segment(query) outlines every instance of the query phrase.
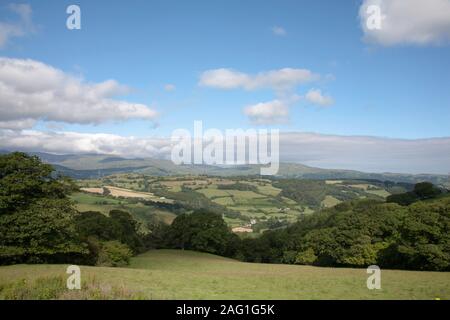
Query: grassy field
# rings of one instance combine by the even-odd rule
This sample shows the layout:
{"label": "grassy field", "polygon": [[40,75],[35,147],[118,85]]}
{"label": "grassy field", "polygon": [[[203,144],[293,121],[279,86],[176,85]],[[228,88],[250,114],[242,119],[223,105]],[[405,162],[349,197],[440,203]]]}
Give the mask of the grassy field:
{"label": "grassy field", "polygon": [[127,211],[132,214],[135,219],[145,224],[149,216],[155,215],[159,220],[169,224],[175,219],[176,215],[169,211],[153,207],[147,206],[141,203],[130,203],[125,199],[120,199],[93,194],[79,192],[71,194],[71,198],[75,203],[76,209],[81,212],[86,211],[97,211],[107,215],[110,211],[115,209]]}
{"label": "grassy field", "polygon": [[322,202],[322,205],[327,208],[330,207],[332,207],[340,203],[341,201],[332,196],[329,195],[328,194]]}
{"label": "grassy field", "polygon": [[[69,290],[58,291],[56,298],[129,298],[162,299],[437,299],[450,299],[450,273],[382,270],[381,290],[368,290],[366,286],[367,275],[365,269],[323,268],[304,266],[244,263],[214,255],[187,251],[165,250],[154,250],[133,258],[128,268],[81,267],[82,289],[80,293],[66,292]],[[28,297],[37,290],[42,293],[39,297],[52,298],[51,291],[46,289],[45,281],[52,282],[64,286],[66,265],[15,265],[0,267],[0,298]],[[35,289],[20,290],[22,284]],[[43,289],[31,286],[37,281]]]}

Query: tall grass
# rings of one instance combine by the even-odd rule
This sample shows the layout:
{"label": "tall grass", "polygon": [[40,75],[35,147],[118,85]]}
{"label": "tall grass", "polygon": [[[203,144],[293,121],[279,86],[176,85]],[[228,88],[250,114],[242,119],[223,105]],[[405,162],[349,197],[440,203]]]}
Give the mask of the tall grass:
{"label": "tall grass", "polygon": [[130,290],[122,286],[114,286],[97,281],[94,277],[90,278],[83,282],[81,290],[69,290],[66,286],[66,279],[63,277],[51,276],[53,277],[41,277],[33,280],[21,279],[14,282],[4,284],[0,286],[0,299],[11,300],[104,300],[108,299],[119,300],[128,300],[144,299],[148,298],[141,293]]}

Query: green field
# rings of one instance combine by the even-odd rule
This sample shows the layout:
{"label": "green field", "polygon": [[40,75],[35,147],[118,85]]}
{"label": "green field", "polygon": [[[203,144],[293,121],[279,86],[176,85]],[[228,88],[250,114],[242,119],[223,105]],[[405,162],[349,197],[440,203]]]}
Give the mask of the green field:
{"label": "green field", "polygon": [[[79,294],[63,289],[66,277],[66,265],[16,265],[0,267],[0,298],[34,298],[38,297],[51,298],[130,298],[160,299],[438,299],[450,299],[450,272],[429,272],[382,270],[381,290],[368,290],[366,286],[367,274],[365,269],[327,268],[304,266],[250,263],[245,263],[209,254],[188,251],[166,250],[154,250],[133,258],[128,268],[81,267],[82,289]],[[45,284],[47,280],[51,284],[52,280],[61,286],[58,296],[52,297],[52,292]],[[88,293],[83,294],[83,289],[89,288]],[[32,285],[38,280],[40,287]],[[96,282],[95,291],[91,284]]]}
{"label": "green field", "polygon": [[88,211],[97,211],[107,215],[112,210],[123,210],[129,212],[135,219],[144,224],[147,222],[150,216],[156,216],[159,220],[169,224],[175,219],[176,215],[169,211],[153,207],[147,206],[141,203],[130,203],[125,199],[120,199],[99,195],[77,192],[79,193],[73,193],[70,197],[75,203],[76,209],[81,212]]}

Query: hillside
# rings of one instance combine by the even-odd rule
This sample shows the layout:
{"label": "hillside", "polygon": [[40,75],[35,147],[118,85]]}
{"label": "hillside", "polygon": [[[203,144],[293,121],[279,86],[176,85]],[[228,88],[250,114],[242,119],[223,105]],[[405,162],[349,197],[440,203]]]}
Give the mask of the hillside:
{"label": "hillside", "polygon": [[[127,159],[122,157],[110,155],[85,154],[77,155],[58,155],[40,152],[30,153],[39,156],[43,161],[54,165],[57,171],[79,179],[88,178],[96,178],[115,173],[134,172],[157,176],[180,175],[200,175],[204,174],[218,176],[241,176],[258,175],[260,171],[260,165],[222,166],[195,165],[175,165],[169,160],[160,159],[142,158]],[[352,170],[327,169],[311,167],[297,163],[281,163],[278,176],[286,178],[325,179],[373,179],[383,181],[387,180],[397,182],[415,183],[423,181],[429,181],[435,184],[446,185],[450,187],[448,175],[422,174],[417,175],[409,174],[387,173],[368,173]]]}
{"label": "hillside", "polygon": [[126,210],[133,214],[140,221],[145,222],[152,213],[158,215],[164,211],[170,210],[170,206],[161,206],[154,202],[171,202],[183,207],[188,211],[197,208],[203,207],[212,209],[221,214],[230,227],[245,226],[252,222],[254,231],[258,232],[262,230],[276,228],[297,221],[301,215],[310,214],[316,210],[332,206],[347,200],[367,198],[381,200],[392,193],[408,191],[411,186],[404,184],[386,184],[374,181],[370,182],[359,180],[326,180],[288,179],[262,179],[251,176],[247,177],[181,176],[150,177],[146,175],[134,173],[127,174],[116,174],[97,179],[84,179],[76,181],[83,191],[96,191],[111,185],[129,190],[128,194],[137,191],[139,195],[143,192],[156,195],[147,201],[131,198],[122,197],[119,201],[110,195],[99,194],[95,192],[88,194],[75,194],[71,197],[76,202],[78,210],[83,211],[90,210],[104,212],[113,208]]}
{"label": "hillside", "polygon": [[[0,299],[19,297],[26,298],[51,298],[60,297],[68,299],[79,298],[140,298],[163,299],[437,299],[450,299],[450,274],[442,272],[422,272],[382,270],[382,290],[368,290],[366,286],[367,274],[365,269],[332,268],[252,263],[245,263],[208,254],[189,251],[165,250],[154,250],[133,258],[129,268],[81,267],[82,285],[82,292],[64,290],[66,275],[66,265],[17,265],[0,267]],[[40,289],[33,285],[37,280],[40,285]]]}

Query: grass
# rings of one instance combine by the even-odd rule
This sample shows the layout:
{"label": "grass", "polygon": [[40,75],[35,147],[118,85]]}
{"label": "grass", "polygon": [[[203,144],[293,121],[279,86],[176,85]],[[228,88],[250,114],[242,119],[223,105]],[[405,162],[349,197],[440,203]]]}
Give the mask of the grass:
{"label": "grass", "polygon": [[341,201],[332,196],[329,195],[328,194],[322,202],[322,205],[327,208],[332,207],[340,203]]}
{"label": "grass", "polygon": [[117,199],[100,195],[84,193],[75,193],[71,195],[71,199],[75,202],[75,207],[79,212],[90,211],[97,211],[102,213],[108,215],[110,211],[115,209],[127,211],[137,220],[145,224],[150,216],[155,215],[159,220],[169,224],[175,219],[176,215],[169,211],[153,207],[147,206],[139,202],[137,203],[128,203],[127,199]]}
{"label": "grass", "polygon": [[384,198],[385,198],[392,194],[387,191],[383,189],[377,189],[375,190],[366,190],[367,193],[369,193],[377,195]]}
{"label": "grass", "polygon": [[[97,292],[95,288],[120,288],[100,291],[100,297],[117,298],[178,299],[437,299],[450,299],[450,273],[382,270],[382,290],[368,290],[366,286],[367,274],[365,269],[331,268],[323,268],[303,266],[249,263],[244,263],[214,255],[188,251],[164,250],[154,250],[133,258],[129,268],[81,267],[82,290]],[[16,265],[0,267],[0,297],[5,298],[11,297],[12,287],[20,288],[22,282],[29,283],[66,276],[66,265]],[[90,298],[89,293],[80,292],[78,298]],[[73,298],[70,294],[61,298]],[[113,294],[120,291],[124,294]]]}
{"label": "grass", "polygon": [[0,287],[0,298],[7,300],[67,300],[71,299],[82,300],[97,300],[118,299],[122,300],[129,299],[145,299],[145,296],[137,292],[130,291],[123,286],[113,286],[106,284],[99,283],[94,276],[84,280],[85,281],[83,290],[67,290],[65,277],[60,276],[53,276],[41,277],[34,279],[22,279],[18,281],[6,284]]}

